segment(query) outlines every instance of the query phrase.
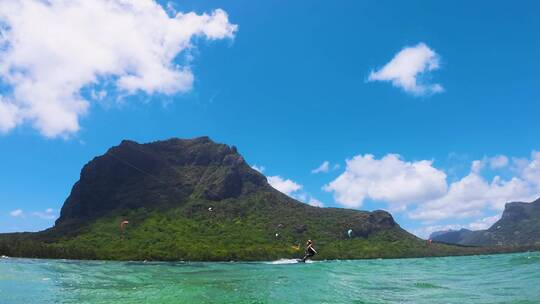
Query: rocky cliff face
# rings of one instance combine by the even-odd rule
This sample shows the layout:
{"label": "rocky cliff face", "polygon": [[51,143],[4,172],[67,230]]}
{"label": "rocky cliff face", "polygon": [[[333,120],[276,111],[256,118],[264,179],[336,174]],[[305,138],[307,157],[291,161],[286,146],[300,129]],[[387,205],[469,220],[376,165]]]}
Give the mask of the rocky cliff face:
{"label": "rocky cliff face", "polygon": [[132,209],[143,207],[154,207],[158,205],[181,205],[189,196],[215,201],[238,197],[269,186],[264,176],[249,167],[235,148],[222,144],[216,144],[206,136],[189,140],[175,139],[144,144],[125,140],[118,146],[111,148],[103,155],[95,158],[82,169],[80,179],[74,186],[61,211],[61,215],[55,224],[60,225],[66,222],[77,220],[89,220],[103,215],[113,210],[125,208]]}
{"label": "rocky cliff face", "polygon": [[495,223],[488,230],[472,231],[468,230],[454,231],[435,236],[433,239],[437,241],[455,244],[465,245],[488,246],[496,245],[501,246],[535,245],[540,244],[540,198],[532,203],[516,202],[507,203],[500,220]]}

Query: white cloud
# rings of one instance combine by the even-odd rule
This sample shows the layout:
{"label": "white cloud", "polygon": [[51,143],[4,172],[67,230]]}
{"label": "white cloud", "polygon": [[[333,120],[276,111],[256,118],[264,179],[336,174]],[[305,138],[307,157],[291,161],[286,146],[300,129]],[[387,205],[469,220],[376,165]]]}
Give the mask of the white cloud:
{"label": "white cloud", "polygon": [[47,209],[43,212],[33,212],[32,215],[38,217],[42,219],[48,220],[52,220],[57,218],[57,216],[53,209],[49,208],[50,209]]}
{"label": "white cloud", "polygon": [[15,217],[19,217],[23,215],[24,214],[23,210],[19,209],[15,209],[17,210],[14,210],[9,213],[11,215],[9,216]]}
{"label": "white cloud", "polygon": [[449,218],[460,218],[476,216],[481,214],[481,210],[487,206],[487,202],[483,193],[489,189],[489,185],[479,176],[472,172],[471,174],[456,182],[452,183],[447,194],[438,199],[429,201],[422,202],[416,210],[409,212],[409,216],[414,219],[420,219],[428,221],[439,220]]}
{"label": "white cloud", "polygon": [[265,167],[264,166],[260,166],[254,165],[250,167],[252,168],[260,173],[264,173],[265,169]]}
{"label": "white cloud", "polygon": [[[530,202],[540,197],[540,152],[532,151],[530,158],[513,158],[511,162],[506,156],[485,157],[471,162],[469,174],[451,183],[447,182],[447,176],[443,171],[433,167],[431,161],[406,162],[397,155],[390,154],[378,160],[372,155],[359,155],[347,161],[345,171],[333,181],[323,187],[325,191],[333,192],[335,201],[346,207],[359,208],[365,199],[386,203],[391,211],[402,212],[412,219],[421,220],[424,226],[412,231],[416,234],[424,236],[431,232],[445,228],[440,222],[448,220],[469,219],[470,223],[462,225],[453,224],[453,227],[466,228],[474,230],[485,229],[499,218],[507,202],[515,201]],[[513,172],[513,176],[506,178],[496,175],[491,180],[484,177],[485,170],[499,170],[506,168],[505,174]],[[494,211],[497,215],[486,217],[485,214]]]}
{"label": "white cloud", "polygon": [[500,215],[494,215],[496,216],[485,217],[471,223],[467,226],[469,229],[474,230],[483,230],[487,229],[500,219]]}
{"label": "white cloud", "polygon": [[12,129],[21,122],[21,114],[18,107],[14,104],[6,101],[0,95],[0,133],[6,133]]}
{"label": "white cloud", "polygon": [[402,89],[406,92],[416,95],[424,95],[438,93],[444,90],[440,84],[431,84],[428,82],[429,72],[439,69],[439,55],[424,43],[420,43],[415,46],[403,48],[400,52],[395,55],[393,59],[377,71],[372,71],[369,76],[368,81],[390,81],[393,85]]}
{"label": "white cloud", "polygon": [[320,173],[325,173],[329,172],[330,168],[330,163],[328,161],[324,161],[320,166],[312,170],[311,173],[315,174]]}
{"label": "white cloud", "polygon": [[302,189],[302,185],[299,184],[289,179],[285,179],[280,176],[268,176],[267,179],[270,185],[277,190],[289,196],[293,196],[293,193],[297,192]]}
{"label": "white cloud", "polygon": [[439,231],[459,230],[463,228],[471,230],[483,230],[487,229],[500,219],[499,214],[494,216],[484,217],[467,224],[462,225],[458,224],[437,225],[425,226],[414,229],[411,232],[417,236],[426,239],[434,232]]}
{"label": "white cloud", "polygon": [[450,185],[449,190],[445,195],[437,199],[426,201],[419,205],[418,208],[410,212],[409,216],[414,219],[419,219],[427,221],[431,221],[452,218],[465,218],[481,215],[483,210],[487,208],[501,212],[504,208],[505,203],[513,201],[523,201],[527,202],[536,199],[540,194],[540,153],[532,152],[530,161],[525,161],[521,160],[518,175],[505,180],[499,176],[495,176],[489,183],[481,174],[483,167],[483,162],[477,160],[472,162],[471,171],[468,175]]}
{"label": "white cloud", "polygon": [[476,174],[480,173],[480,171],[484,168],[485,164],[485,162],[481,160],[473,160],[471,164],[471,172]]}
{"label": "white cloud", "polygon": [[57,215],[54,209],[50,208],[49,208],[44,211],[40,211],[28,213],[26,213],[21,209],[17,209],[10,212],[9,215],[13,217],[27,217],[28,214],[35,217],[48,220],[56,219]]}
{"label": "white cloud", "polygon": [[[133,94],[141,91],[147,94],[159,93],[170,94],[189,91],[192,87],[194,76],[188,65],[190,56],[187,52],[193,47],[192,41],[196,36],[213,40],[233,37],[238,27],[229,23],[227,13],[218,9],[209,14],[181,13],[169,16],[164,8],[153,0],[46,0],[13,0],[0,2],[0,74],[2,82],[10,88],[9,93],[0,100],[0,132],[7,132],[23,122],[29,123],[47,137],[65,136],[80,130],[79,119],[88,112],[90,105],[82,92],[85,88],[98,91],[93,95],[103,99],[106,94],[100,93],[103,87],[112,88],[122,94]],[[181,65],[173,61],[181,54],[186,54],[185,63]]]}
{"label": "white cloud", "polygon": [[497,156],[490,158],[489,159],[490,167],[493,169],[497,169],[506,167],[508,165],[509,161],[508,157],[507,157],[503,155],[497,155]]}
{"label": "white cloud", "polygon": [[310,198],[309,202],[307,203],[310,205],[316,207],[320,207],[320,208],[324,207],[324,204],[320,201],[314,198]]}
{"label": "white cloud", "polygon": [[387,202],[397,209],[401,209],[409,203],[420,202],[439,197],[445,194],[447,189],[446,174],[432,166],[432,162],[425,160],[414,162],[405,162],[396,154],[389,154],[378,160],[371,154],[355,156],[352,160],[347,160],[345,172],[328,184],[323,187],[324,191],[333,192],[335,200],[346,207],[360,207],[365,199],[370,199]]}
{"label": "white cloud", "polygon": [[540,151],[534,151],[531,153],[531,157],[530,161],[525,159],[526,160],[518,160],[520,159],[515,160],[516,165],[522,178],[528,181],[534,185],[538,189],[540,189]]}
{"label": "white cloud", "polygon": [[503,155],[495,155],[497,156],[489,157],[485,157],[482,159],[473,161],[471,167],[471,171],[477,173],[488,166],[493,170],[497,169],[501,169],[509,165],[509,160],[507,156]]}
{"label": "white cloud", "polygon": [[290,179],[286,179],[280,176],[268,176],[267,179],[270,185],[277,190],[301,202],[317,207],[324,207],[323,203],[310,195],[310,194],[303,190],[303,186],[300,184]]}
{"label": "white cloud", "polygon": [[[423,221],[422,226],[411,231],[421,237],[428,237],[430,233],[440,230],[467,228],[473,230],[482,230],[488,228],[499,219],[506,203],[514,201],[529,202],[536,200],[540,195],[540,155],[539,151],[532,151],[530,158],[513,158],[511,162],[507,156],[499,155],[492,157],[485,157],[480,160],[475,160],[471,162],[469,174],[451,183],[443,194],[434,198],[415,201],[398,211],[408,210],[407,214],[409,218]],[[503,173],[513,172],[513,176],[506,178],[496,175],[489,180],[483,176],[485,170],[500,170],[507,167]],[[470,219],[468,224],[437,224],[439,221]],[[497,215],[485,216],[487,211],[496,211]],[[372,185],[359,184],[365,190]],[[382,200],[389,203],[391,208],[391,202],[387,200]],[[356,188],[355,191],[362,192]],[[377,179],[372,180],[376,183]]]}
{"label": "white cloud", "polygon": [[100,101],[104,100],[107,95],[107,92],[105,90],[101,90],[97,91],[96,90],[92,90],[91,93],[91,97],[93,100]]}

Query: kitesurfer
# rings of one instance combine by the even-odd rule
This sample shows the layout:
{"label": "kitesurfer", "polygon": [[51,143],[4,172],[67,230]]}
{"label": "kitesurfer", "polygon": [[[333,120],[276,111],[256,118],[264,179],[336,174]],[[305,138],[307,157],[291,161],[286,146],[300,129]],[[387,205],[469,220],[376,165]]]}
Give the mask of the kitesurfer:
{"label": "kitesurfer", "polygon": [[304,262],[309,258],[313,257],[317,253],[313,246],[313,242],[312,240],[308,240],[306,243],[306,247],[304,259],[303,257],[302,262]]}

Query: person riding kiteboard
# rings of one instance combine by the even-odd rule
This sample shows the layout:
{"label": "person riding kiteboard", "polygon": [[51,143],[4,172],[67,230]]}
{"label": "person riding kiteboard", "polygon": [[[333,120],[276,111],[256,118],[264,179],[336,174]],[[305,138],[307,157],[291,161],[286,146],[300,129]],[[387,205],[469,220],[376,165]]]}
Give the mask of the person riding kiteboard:
{"label": "person riding kiteboard", "polygon": [[309,240],[306,242],[306,246],[305,255],[301,261],[305,263],[307,259],[313,257],[318,252],[314,249],[313,245],[314,245],[312,240]]}

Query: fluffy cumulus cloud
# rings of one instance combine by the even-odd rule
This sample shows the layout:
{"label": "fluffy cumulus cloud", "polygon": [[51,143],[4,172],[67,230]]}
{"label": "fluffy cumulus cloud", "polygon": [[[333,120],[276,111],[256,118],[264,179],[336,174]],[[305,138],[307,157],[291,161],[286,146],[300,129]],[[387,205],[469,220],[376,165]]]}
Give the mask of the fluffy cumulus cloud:
{"label": "fluffy cumulus cloud", "polygon": [[[434,167],[431,161],[426,160],[407,162],[398,155],[390,154],[378,159],[369,154],[357,156],[346,161],[347,166],[342,174],[322,188],[332,193],[336,202],[346,207],[360,208],[364,200],[368,199],[384,203],[394,212],[401,212],[411,219],[420,221],[423,226],[413,231],[418,235],[425,236],[437,230],[467,228],[473,230],[486,229],[499,218],[507,202],[515,201],[530,202],[540,197],[540,152],[534,151],[529,158],[509,158],[503,155],[482,158],[471,162],[469,172],[464,176],[452,182],[448,181],[445,172]],[[448,221],[461,222],[461,224],[447,224]],[[505,177],[495,174],[501,170]],[[492,176],[489,180],[486,176]]]}
{"label": "fluffy cumulus cloud", "polygon": [[280,176],[268,176],[267,178],[268,182],[272,187],[281,192],[295,199],[308,204],[312,206],[319,207],[324,207],[323,203],[317,199],[311,196],[308,192],[304,191],[302,185],[290,179],[287,179]]}
{"label": "fluffy cumulus cloud", "polygon": [[372,154],[356,156],[346,162],[345,171],[333,181],[323,187],[324,191],[333,192],[335,201],[347,207],[360,208],[364,200],[369,199],[386,202],[392,205],[392,209],[403,209],[408,203],[420,202],[441,196],[447,191],[446,176],[444,172],[433,167],[431,161],[424,160],[413,162],[405,162],[398,154],[389,154],[380,159],[376,159]]}
{"label": "fluffy cumulus cloud", "polygon": [[270,185],[277,190],[281,192],[290,196],[302,189],[302,185],[299,184],[289,179],[282,178],[281,176],[268,176],[267,179]]}
{"label": "fluffy cumulus cloud", "polygon": [[18,106],[6,100],[0,96],[0,132],[5,133],[12,129],[20,123],[21,119],[20,112]]}
{"label": "fluffy cumulus cloud", "polygon": [[491,161],[496,158],[489,158],[472,162],[470,173],[464,177],[450,184],[448,192],[442,197],[422,203],[416,209],[411,211],[409,216],[414,219],[418,219],[426,221],[430,221],[454,218],[468,218],[476,216],[481,216],[486,208],[500,212],[504,209],[505,203],[512,201],[532,201],[540,196],[540,153],[533,152],[530,159],[522,159],[514,161],[516,169],[516,175],[506,179],[502,178],[498,175],[494,176],[490,181],[482,176],[482,171],[486,162],[492,165]]}
{"label": "fluffy cumulus cloud", "polygon": [[[80,129],[79,118],[88,112],[91,99],[103,99],[107,94],[102,88],[114,89],[123,94],[133,94],[137,92],[171,94],[188,91],[192,87],[194,76],[189,66],[189,51],[193,46],[194,38],[198,37],[211,40],[232,38],[238,27],[229,22],[227,13],[220,9],[204,14],[175,12],[171,16],[163,7],[153,0],[12,0],[0,2],[0,75],[2,83],[8,88],[0,100],[0,132],[7,132],[26,121],[44,135],[50,137],[68,135]],[[181,54],[185,55],[182,64],[175,63]],[[85,95],[84,90],[91,92]]]}
{"label": "fluffy cumulus cloud", "polygon": [[494,157],[489,158],[489,163],[491,168],[493,169],[497,169],[506,167],[508,165],[509,161],[508,157],[507,157],[503,155],[499,155]]}
{"label": "fluffy cumulus cloud", "polygon": [[369,76],[368,81],[390,81],[394,86],[402,89],[406,92],[415,95],[427,95],[441,92],[445,89],[439,84],[435,84],[429,83],[430,72],[439,69],[440,65],[440,58],[438,54],[424,43],[420,43],[415,46],[410,47],[406,47],[396,54],[393,59],[377,71],[372,71]]}
{"label": "fluffy cumulus cloud", "polygon": [[529,182],[533,185],[538,189],[540,189],[540,151],[535,151],[531,153],[531,160],[525,159],[514,159],[515,167],[523,179]]}

